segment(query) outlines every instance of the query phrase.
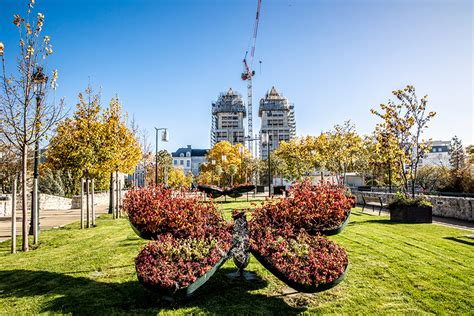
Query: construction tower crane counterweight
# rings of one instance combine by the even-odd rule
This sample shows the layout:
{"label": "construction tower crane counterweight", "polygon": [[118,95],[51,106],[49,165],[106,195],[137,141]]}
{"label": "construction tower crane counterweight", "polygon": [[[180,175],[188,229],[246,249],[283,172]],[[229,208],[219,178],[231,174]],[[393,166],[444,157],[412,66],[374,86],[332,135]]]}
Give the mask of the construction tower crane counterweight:
{"label": "construction tower crane counterweight", "polygon": [[[248,130],[247,132],[248,138],[251,139],[253,134],[253,125],[252,102],[252,78],[255,74],[255,71],[251,68],[253,68],[253,62],[255,51],[256,42],[259,22],[261,4],[261,0],[258,0],[257,10],[254,25],[252,40],[252,46],[250,52],[249,60],[247,62],[247,51],[243,60],[244,69],[241,75],[241,80],[247,81],[247,95],[248,99],[247,104],[247,110]],[[251,140],[248,140],[248,148],[251,153],[252,151]]]}

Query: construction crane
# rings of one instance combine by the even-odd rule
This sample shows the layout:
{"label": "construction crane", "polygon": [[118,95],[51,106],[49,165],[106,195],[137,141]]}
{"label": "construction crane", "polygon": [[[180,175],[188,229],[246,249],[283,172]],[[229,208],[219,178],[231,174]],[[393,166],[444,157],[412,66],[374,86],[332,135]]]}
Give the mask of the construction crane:
{"label": "construction crane", "polygon": [[252,154],[253,150],[251,144],[251,140],[253,133],[253,125],[252,102],[252,78],[255,74],[255,71],[252,69],[256,43],[259,21],[261,4],[261,0],[258,0],[257,10],[254,25],[252,41],[252,47],[251,47],[249,59],[247,60],[248,51],[246,51],[244,59],[243,58],[244,69],[241,75],[241,79],[244,81],[247,81],[247,95],[248,99],[247,106],[248,130],[247,136],[248,140],[248,148]]}

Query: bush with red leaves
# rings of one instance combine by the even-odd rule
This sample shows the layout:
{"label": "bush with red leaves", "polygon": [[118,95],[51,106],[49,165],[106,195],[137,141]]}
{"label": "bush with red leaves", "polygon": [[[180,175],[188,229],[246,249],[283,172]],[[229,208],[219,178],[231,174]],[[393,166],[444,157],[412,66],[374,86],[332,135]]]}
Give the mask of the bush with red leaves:
{"label": "bush with red leaves", "polygon": [[172,293],[187,287],[215,266],[222,257],[226,256],[229,252],[232,238],[228,230],[220,230],[217,235],[210,238],[193,238],[179,239],[175,238],[170,234],[165,234],[158,237],[158,240],[151,242],[145,247],[135,259],[136,269],[139,280],[149,287],[155,290],[167,291]]}
{"label": "bush with red leaves", "polygon": [[169,233],[176,238],[206,238],[217,234],[220,229],[227,229],[227,224],[223,219],[221,215],[212,202],[203,203],[201,199],[174,193],[171,189],[167,189],[163,186],[155,187],[135,188],[127,192],[123,203],[123,207],[132,225],[144,235],[156,239],[160,234]]}
{"label": "bush with red leaves", "polygon": [[270,227],[267,227],[257,231],[255,230],[251,231],[250,246],[253,253],[260,256],[275,270],[285,277],[284,281],[288,280],[299,285],[311,287],[315,289],[322,284],[327,284],[336,280],[344,274],[348,264],[348,259],[344,250],[333,242],[319,236],[312,236],[303,231],[295,234],[291,230],[277,230]]}
{"label": "bush with red leaves", "polygon": [[289,191],[289,198],[281,199],[274,203],[266,203],[261,208],[257,208],[252,216],[251,225],[257,229],[260,227],[267,227],[282,228],[289,225],[293,227],[295,232],[303,228],[310,234],[315,234],[341,226],[347,218],[350,211],[354,204],[354,198],[347,195],[345,188],[327,183],[312,186],[311,181],[307,180],[296,184]]}

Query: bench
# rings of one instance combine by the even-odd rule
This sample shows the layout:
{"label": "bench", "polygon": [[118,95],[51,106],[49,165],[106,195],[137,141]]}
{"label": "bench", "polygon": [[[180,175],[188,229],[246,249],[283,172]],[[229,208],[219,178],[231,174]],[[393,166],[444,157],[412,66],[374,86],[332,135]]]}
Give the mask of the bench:
{"label": "bench", "polygon": [[377,197],[369,196],[362,194],[361,195],[363,204],[362,208],[362,212],[363,212],[366,206],[372,206],[373,211],[375,211],[375,207],[379,207],[379,215],[380,215],[383,208],[384,207],[385,207],[389,204],[384,204],[381,198],[382,197]]}

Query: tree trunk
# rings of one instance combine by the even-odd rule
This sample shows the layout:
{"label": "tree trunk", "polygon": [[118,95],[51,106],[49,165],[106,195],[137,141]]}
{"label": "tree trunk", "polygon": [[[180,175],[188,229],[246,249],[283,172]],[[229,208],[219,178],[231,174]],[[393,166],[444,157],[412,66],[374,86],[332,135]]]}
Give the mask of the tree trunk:
{"label": "tree trunk", "polygon": [[[113,173],[114,172],[110,173],[110,177],[109,192],[109,209],[108,214],[115,214],[114,211],[114,190],[113,185],[114,187],[113,177]],[[146,182],[146,177],[145,179],[145,184]],[[114,216],[115,218],[115,215]]]}
{"label": "tree trunk", "polygon": [[28,227],[27,219],[28,221],[27,212],[27,156],[28,152],[26,143],[22,148],[22,250],[26,252],[29,250],[28,239]]}

